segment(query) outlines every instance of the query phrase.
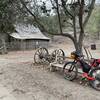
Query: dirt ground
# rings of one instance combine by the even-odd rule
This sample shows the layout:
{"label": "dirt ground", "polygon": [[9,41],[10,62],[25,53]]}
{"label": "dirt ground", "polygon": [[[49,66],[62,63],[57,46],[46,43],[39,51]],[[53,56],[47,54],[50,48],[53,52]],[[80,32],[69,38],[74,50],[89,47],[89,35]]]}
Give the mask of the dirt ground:
{"label": "dirt ground", "polygon": [[[49,66],[41,66],[43,65],[37,66],[33,64],[33,61],[34,63],[33,58],[35,51],[36,50],[33,50],[29,51],[23,51],[9,52],[8,54],[4,55],[0,55],[0,100],[100,100],[100,92],[97,91],[88,86],[82,85],[81,85],[77,82],[70,82],[64,79],[62,74],[60,73],[62,72],[50,72],[49,70]],[[65,51],[66,55],[70,55],[67,53],[70,52],[74,50],[74,47],[71,45],[69,45],[69,42],[66,41],[62,43],[62,42],[56,40],[54,46],[53,43],[49,49],[50,52],[57,48],[61,48]],[[96,51],[92,51],[93,56],[95,57],[99,57],[98,55],[100,51],[98,48]],[[65,43],[67,42],[67,44]],[[63,38],[62,39],[63,41]]]}

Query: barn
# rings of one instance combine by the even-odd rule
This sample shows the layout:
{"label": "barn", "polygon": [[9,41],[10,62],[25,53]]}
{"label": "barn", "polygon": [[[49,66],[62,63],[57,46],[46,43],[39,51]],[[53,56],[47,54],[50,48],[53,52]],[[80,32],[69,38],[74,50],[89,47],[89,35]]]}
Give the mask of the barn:
{"label": "barn", "polygon": [[9,43],[8,42],[9,46],[8,46],[10,50],[28,50],[35,49],[39,47],[48,47],[50,38],[46,37],[40,30],[32,25],[28,25],[18,24],[14,27],[16,28],[16,32],[10,34]]}

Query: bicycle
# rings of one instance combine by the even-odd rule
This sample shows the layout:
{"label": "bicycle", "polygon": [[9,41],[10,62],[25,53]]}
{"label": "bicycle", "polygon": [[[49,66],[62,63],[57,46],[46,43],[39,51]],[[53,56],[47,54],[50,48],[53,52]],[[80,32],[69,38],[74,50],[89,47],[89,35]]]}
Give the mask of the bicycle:
{"label": "bicycle", "polygon": [[77,78],[78,74],[78,70],[82,71],[82,77],[88,80],[90,85],[95,89],[99,91],[100,91],[100,69],[99,65],[100,63],[100,59],[92,59],[90,63],[88,64],[84,59],[84,55],[83,55],[79,52],[77,51],[75,51],[71,53],[71,57],[69,58],[73,59],[73,61],[67,62],[65,63],[63,69],[65,79],[66,78],[71,81],[72,81]]}

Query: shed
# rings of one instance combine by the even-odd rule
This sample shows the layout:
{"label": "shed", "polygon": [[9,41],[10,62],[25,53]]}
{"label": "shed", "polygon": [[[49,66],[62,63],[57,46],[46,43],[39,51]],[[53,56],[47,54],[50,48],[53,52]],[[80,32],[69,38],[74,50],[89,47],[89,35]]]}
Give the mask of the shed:
{"label": "shed", "polygon": [[9,46],[10,50],[24,50],[31,49],[35,49],[39,47],[47,47],[49,43],[50,38],[46,37],[39,29],[40,28],[37,28],[32,25],[28,25],[18,24],[19,25],[15,25],[16,31],[17,32],[15,32],[11,34],[10,33]]}

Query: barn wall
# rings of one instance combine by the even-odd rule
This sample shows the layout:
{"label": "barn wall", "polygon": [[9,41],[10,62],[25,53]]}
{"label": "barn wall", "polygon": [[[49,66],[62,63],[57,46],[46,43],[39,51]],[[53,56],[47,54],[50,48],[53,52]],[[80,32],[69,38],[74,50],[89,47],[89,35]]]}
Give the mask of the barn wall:
{"label": "barn wall", "polygon": [[26,40],[25,39],[24,44],[26,44],[25,47],[26,51],[28,49],[35,49],[41,47],[48,47],[49,43],[49,41],[41,40]]}
{"label": "barn wall", "polygon": [[39,40],[38,43],[39,41],[39,47],[48,47],[48,42],[47,41],[43,41]]}
{"label": "barn wall", "polygon": [[29,40],[24,40],[12,39],[11,42],[7,43],[9,44],[9,50],[30,50],[35,49],[41,47],[46,47],[47,48],[49,44],[49,41],[43,40],[31,40],[27,39]]}
{"label": "barn wall", "polygon": [[20,50],[22,42],[21,44],[21,40],[16,39],[12,38],[10,42],[7,43],[8,47],[8,50],[12,51],[15,50]]}

